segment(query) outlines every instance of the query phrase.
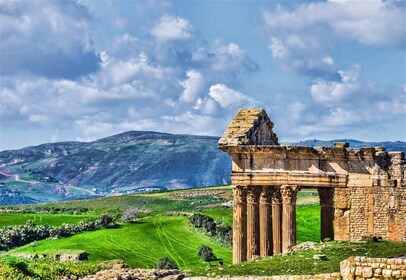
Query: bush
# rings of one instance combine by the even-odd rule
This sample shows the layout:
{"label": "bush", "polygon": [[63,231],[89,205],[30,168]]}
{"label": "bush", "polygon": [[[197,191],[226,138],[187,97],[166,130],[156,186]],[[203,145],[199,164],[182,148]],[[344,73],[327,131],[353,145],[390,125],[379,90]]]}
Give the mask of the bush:
{"label": "bush", "polygon": [[102,215],[96,222],[102,226],[106,228],[110,227],[114,227],[116,225],[115,220],[114,218],[108,215]]}
{"label": "bush", "polygon": [[57,227],[53,227],[46,225],[36,226],[30,219],[23,225],[6,226],[0,229],[0,250],[7,250],[15,247],[24,245],[37,240],[41,240],[50,237],[54,237],[58,238],[70,236],[76,233],[83,231],[95,230],[101,227],[111,227],[116,225],[113,217],[106,215],[102,215],[99,219],[95,220],[94,219],[84,220],[76,224],[63,224]]}
{"label": "bush", "polygon": [[203,228],[206,234],[207,233],[216,238],[221,242],[226,245],[230,246],[232,243],[232,228],[229,226],[222,225],[221,223],[216,222],[210,217],[205,215],[199,214],[195,214],[190,217],[190,222],[197,228]]}
{"label": "bush", "polygon": [[174,260],[169,257],[163,257],[165,258],[160,258],[157,263],[157,268],[160,269],[178,269],[178,267]]}
{"label": "bush", "polygon": [[123,214],[121,218],[122,221],[127,222],[131,222],[135,220],[139,217],[140,213],[140,210],[137,208],[128,208]]}
{"label": "bush", "polygon": [[206,261],[211,261],[217,259],[217,258],[213,252],[211,248],[205,245],[203,245],[199,247],[197,252],[197,256],[201,257],[202,260],[208,262]]}

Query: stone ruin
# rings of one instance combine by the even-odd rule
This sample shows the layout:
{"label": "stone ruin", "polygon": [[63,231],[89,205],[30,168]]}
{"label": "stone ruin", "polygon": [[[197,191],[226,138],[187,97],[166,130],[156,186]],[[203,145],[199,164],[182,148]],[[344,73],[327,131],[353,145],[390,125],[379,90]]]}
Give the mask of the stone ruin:
{"label": "stone ruin", "polygon": [[348,143],[335,143],[334,147],[312,147],[279,145],[277,136],[273,131],[273,124],[263,109],[241,109],[237,114],[219,141],[219,148],[229,154],[232,159],[232,168],[231,179],[234,197],[233,224],[233,263],[251,260],[257,256],[267,256],[288,252],[296,243],[296,203],[297,193],[304,188],[317,188],[321,206],[321,240],[327,238],[346,241],[359,241],[366,237],[372,237],[395,241],[406,241],[406,185],[404,177],[405,169],[404,152],[387,152],[383,147],[357,148],[349,148]]}

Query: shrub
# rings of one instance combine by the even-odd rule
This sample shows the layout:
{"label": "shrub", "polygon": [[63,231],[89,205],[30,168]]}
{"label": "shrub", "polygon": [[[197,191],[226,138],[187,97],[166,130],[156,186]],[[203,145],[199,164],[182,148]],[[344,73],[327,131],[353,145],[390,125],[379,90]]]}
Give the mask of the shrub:
{"label": "shrub", "polygon": [[115,220],[114,218],[108,215],[102,215],[96,222],[102,226],[106,228],[110,227],[114,227],[116,225]]}
{"label": "shrub", "polygon": [[163,257],[165,258],[160,258],[157,263],[157,268],[160,269],[178,269],[178,267],[174,260],[169,257]]}
{"label": "shrub", "polygon": [[210,217],[205,215],[199,214],[195,214],[190,217],[190,222],[197,228],[203,228],[205,232],[205,233],[209,234],[218,239],[219,239],[219,241],[228,246],[232,244],[232,228],[229,226],[222,225],[221,223],[216,222]]}
{"label": "shrub", "polygon": [[211,248],[205,245],[203,245],[199,247],[197,252],[197,256],[202,257],[200,258],[204,261],[211,261],[217,259],[217,258],[213,252]]}
{"label": "shrub", "polygon": [[132,208],[134,207],[126,209],[126,210],[123,214],[121,218],[122,221],[127,222],[131,222],[135,220],[139,217],[140,213],[140,210],[137,208]]}

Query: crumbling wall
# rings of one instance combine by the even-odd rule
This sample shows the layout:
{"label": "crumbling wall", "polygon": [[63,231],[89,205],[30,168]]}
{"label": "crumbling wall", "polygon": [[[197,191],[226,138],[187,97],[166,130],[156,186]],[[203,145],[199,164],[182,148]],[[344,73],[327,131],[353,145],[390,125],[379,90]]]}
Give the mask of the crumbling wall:
{"label": "crumbling wall", "polygon": [[335,239],[340,240],[356,241],[366,238],[373,237],[396,241],[406,241],[406,186],[404,180],[404,174],[405,166],[402,152],[387,152],[382,148],[363,148],[361,149],[348,149],[348,177],[347,188],[336,189],[335,196]]}

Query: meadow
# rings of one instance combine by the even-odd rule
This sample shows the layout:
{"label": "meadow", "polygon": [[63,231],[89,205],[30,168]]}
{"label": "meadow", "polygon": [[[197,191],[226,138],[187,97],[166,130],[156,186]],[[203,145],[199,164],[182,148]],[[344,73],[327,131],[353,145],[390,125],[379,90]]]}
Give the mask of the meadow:
{"label": "meadow", "polygon": [[[70,201],[40,205],[34,205],[45,209],[51,207],[66,208],[85,207],[89,209],[85,214],[18,214],[0,213],[0,227],[12,224],[21,224],[30,219],[39,224],[59,225],[63,223],[74,223],[101,213],[119,214],[129,207],[138,207],[143,213],[142,217],[131,223],[120,223],[117,227],[80,233],[66,238],[41,240],[3,253],[0,259],[0,272],[8,267],[5,263],[10,256],[24,254],[45,254],[51,256],[58,253],[84,251],[90,254],[87,264],[92,267],[85,267],[83,271],[94,271],[97,263],[117,259],[122,260],[132,267],[147,268],[155,267],[158,259],[167,256],[171,257],[181,269],[190,275],[264,275],[333,272],[339,270],[339,262],[353,255],[384,257],[394,256],[406,252],[406,243],[399,244],[385,242],[362,244],[353,244],[342,242],[331,242],[319,243],[320,235],[320,207],[314,190],[299,192],[297,210],[297,242],[312,241],[318,243],[316,250],[303,251],[293,254],[272,257],[236,265],[231,265],[232,257],[231,247],[223,245],[217,240],[194,227],[189,221],[189,213],[203,213],[226,225],[232,225],[232,209],[222,204],[232,199],[231,187],[226,186],[203,189],[214,192],[209,195],[198,189],[123,196],[115,196],[90,200]],[[195,254],[200,245],[206,245],[212,248],[216,256],[224,261],[225,266],[220,270],[205,263]],[[314,262],[312,254],[327,254],[328,260]],[[41,263],[32,264],[33,261],[26,261],[33,271],[42,265]],[[20,210],[32,210],[32,206],[20,206]]]}

